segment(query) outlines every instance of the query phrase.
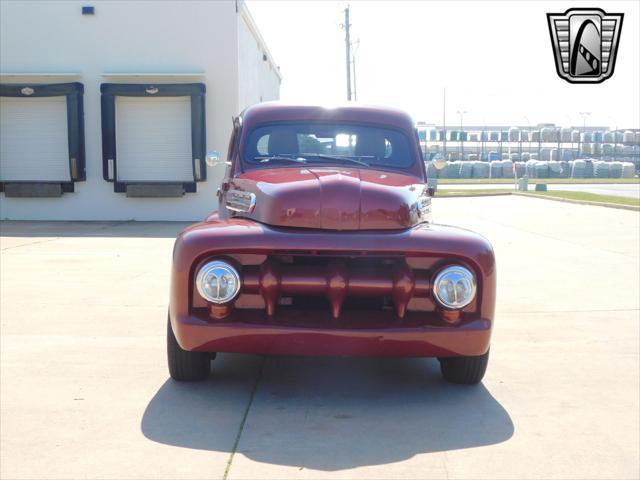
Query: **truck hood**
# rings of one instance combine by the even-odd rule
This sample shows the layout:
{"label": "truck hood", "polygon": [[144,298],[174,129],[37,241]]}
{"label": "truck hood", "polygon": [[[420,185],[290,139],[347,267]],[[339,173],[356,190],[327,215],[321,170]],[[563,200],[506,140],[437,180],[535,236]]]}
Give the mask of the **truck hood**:
{"label": "truck hood", "polygon": [[416,176],[370,169],[323,167],[305,167],[252,170],[230,180],[228,194],[236,190],[253,193],[255,197],[255,208],[250,212],[237,212],[233,215],[246,217],[268,225],[291,227],[339,230],[405,229],[426,221],[430,211],[430,201],[425,184]]}

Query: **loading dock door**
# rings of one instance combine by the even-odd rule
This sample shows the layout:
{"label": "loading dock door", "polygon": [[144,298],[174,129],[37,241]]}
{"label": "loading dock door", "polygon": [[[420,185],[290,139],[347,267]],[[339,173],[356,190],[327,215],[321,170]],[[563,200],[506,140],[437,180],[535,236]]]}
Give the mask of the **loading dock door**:
{"label": "loading dock door", "polygon": [[70,182],[69,157],[69,144],[66,96],[23,98],[1,96],[0,101],[0,182],[23,181],[41,181]]}
{"label": "loading dock door", "polygon": [[117,182],[194,182],[192,153],[191,96],[165,97],[136,97],[118,96],[115,100],[117,166]]}

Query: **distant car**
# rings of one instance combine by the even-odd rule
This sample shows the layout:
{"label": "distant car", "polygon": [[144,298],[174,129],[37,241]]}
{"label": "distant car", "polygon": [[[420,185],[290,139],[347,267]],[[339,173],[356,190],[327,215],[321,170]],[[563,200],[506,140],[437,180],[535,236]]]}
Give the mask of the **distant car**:
{"label": "distant car", "polygon": [[210,361],[218,351],[263,354],[382,356],[392,357],[438,357],[444,379],[457,383],[473,384],[481,381],[487,366],[495,303],[496,269],[492,247],[484,237],[466,230],[431,223],[431,200],[417,134],[410,116],[397,110],[355,106],[327,108],[266,103],[249,108],[234,121],[225,175],[218,192],[220,209],[202,222],[182,230],[174,246],[167,342],[169,370],[174,379],[184,381],[203,380],[210,374]]}

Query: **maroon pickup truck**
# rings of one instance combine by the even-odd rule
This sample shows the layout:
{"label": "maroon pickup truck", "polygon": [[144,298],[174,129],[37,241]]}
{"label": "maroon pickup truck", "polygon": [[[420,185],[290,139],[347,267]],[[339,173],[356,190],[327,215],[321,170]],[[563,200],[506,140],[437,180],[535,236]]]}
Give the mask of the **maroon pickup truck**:
{"label": "maroon pickup truck", "polygon": [[431,223],[431,198],[416,130],[409,115],[393,109],[353,106],[330,108],[265,103],[249,108],[234,121],[224,178],[218,192],[220,210],[180,233],[174,246],[167,342],[169,371],[174,380],[190,381],[206,379],[216,352],[241,352],[259,354],[437,357],[446,381],[471,384],[480,382],[487,366],[495,305],[496,268],[492,247],[485,238],[467,230]]}

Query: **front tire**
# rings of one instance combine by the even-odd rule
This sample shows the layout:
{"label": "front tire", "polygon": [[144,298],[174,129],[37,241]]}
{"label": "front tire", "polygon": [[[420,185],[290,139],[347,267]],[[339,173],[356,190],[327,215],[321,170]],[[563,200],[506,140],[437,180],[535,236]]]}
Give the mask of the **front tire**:
{"label": "front tire", "polygon": [[439,359],[441,371],[442,375],[446,381],[458,384],[478,384],[483,378],[488,364],[489,354],[488,350],[484,355],[475,356],[448,357]]}
{"label": "front tire", "polygon": [[170,375],[174,380],[181,381],[200,381],[206,379],[210,373],[210,363],[212,356],[209,352],[195,352],[183,350],[179,345],[175,337],[170,320],[167,323],[167,356]]}

